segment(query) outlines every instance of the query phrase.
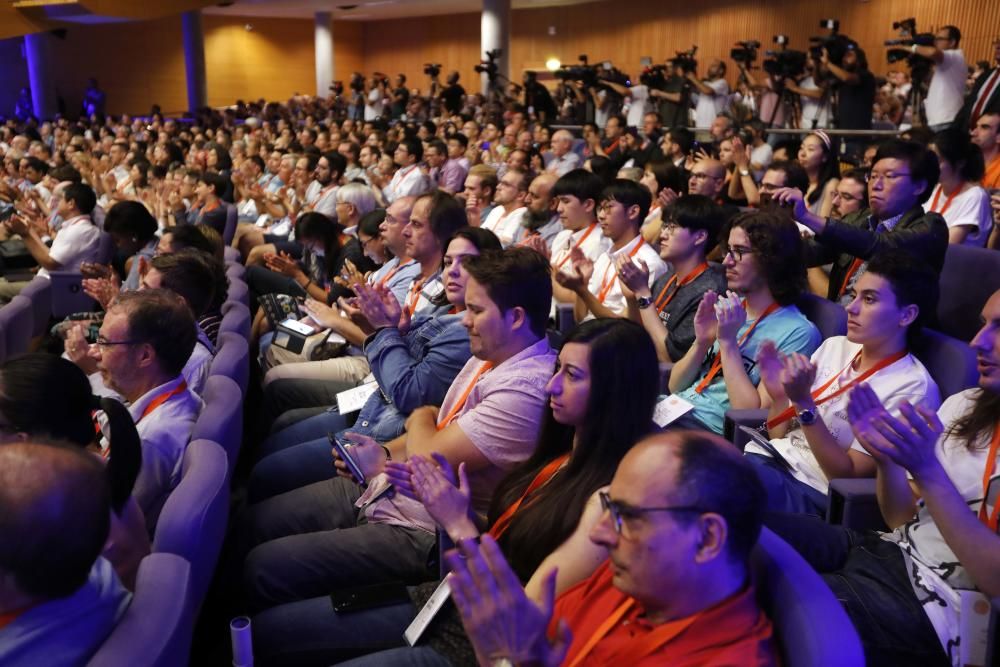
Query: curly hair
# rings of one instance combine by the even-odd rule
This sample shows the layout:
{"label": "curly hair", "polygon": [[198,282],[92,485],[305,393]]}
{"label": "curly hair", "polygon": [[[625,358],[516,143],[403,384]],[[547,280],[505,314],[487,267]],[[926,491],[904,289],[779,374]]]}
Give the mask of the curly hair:
{"label": "curly hair", "polygon": [[776,302],[783,306],[791,304],[797,300],[806,287],[806,267],[801,236],[795,223],[787,216],[769,212],[760,211],[742,213],[734,217],[725,227],[720,238],[720,245],[724,253],[728,252],[728,241],[731,230],[739,226],[748,236],[758,269],[763,273],[769,289]]}

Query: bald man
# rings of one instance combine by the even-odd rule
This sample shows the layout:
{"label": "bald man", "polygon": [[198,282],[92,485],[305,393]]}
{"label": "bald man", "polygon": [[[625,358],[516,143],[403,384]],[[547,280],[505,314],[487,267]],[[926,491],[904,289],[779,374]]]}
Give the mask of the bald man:
{"label": "bald man", "polygon": [[5,665],[76,665],[86,663],[121,618],[131,598],[118,579],[110,563],[100,556],[109,533],[110,493],[105,467],[96,457],[78,449],[63,446],[19,442],[0,446],[0,532],[5,538],[0,540],[0,661]]}
{"label": "bald man", "polygon": [[573,136],[568,130],[562,129],[557,131],[552,135],[551,142],[552,149],[551,158],[546,167],[546,172],[553,174],[558,178],[572,170],[581,167],[581,158],[572,150]]}
{"label": "bald man", "polygon": [[688,186],[688,194],[697,194],[707,196],[716,202],[719,198],[725,185],[726,168],[720,161],[713,159],[701,159],[691,169]]}

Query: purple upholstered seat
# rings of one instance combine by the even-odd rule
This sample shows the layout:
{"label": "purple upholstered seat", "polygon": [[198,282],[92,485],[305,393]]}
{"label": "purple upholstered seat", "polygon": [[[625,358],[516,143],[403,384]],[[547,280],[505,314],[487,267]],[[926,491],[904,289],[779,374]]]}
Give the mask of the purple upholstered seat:
{"label": "purple upholstered seat", "polygon": [[848,616],[825,582],[793,548],[765,527],[762,531],[751,558],[751,571],[755,583],[758,600],[772,621],[782,654],[782,663],[787,667],[863,667],[865,660],[860,640]]}
{"label": "purple upholstered seat", "polygon": [[241,392],[245,394],[249,378],[249,347],[246,339],[237,332],[224,332],[219,335],[216,353],[210,367],[210,375],[220,375],[228,377],[236,382]]}
{"label": "purple upholstered seat", "polygon": [[248,340],[250,336],[251,321],[249,308],[242,303],[229,301],[223,304],[222,312],[224,313],[222,322],[220,326],[220,334],[227,331],[236,332]]}
{"label": "purple upholstered seat", "polygon": [[180,482],[167,499],[159,517],[152,546],[153,552],[175,554],[190,562],[191,601],[195,610],[199,607],[211,581],[226,532],[228,517],[229,491],[228,463],[225,451],[217,443],[207,440],[193,440],[185,451]]}
{"label": "purple upholstered seat", "polygon": [[32,337],[42,336],[46,331],[52,312],[52,284],[50,279],[43,277],[36,277],[18,294],[27,298],[32,302],[33,318]]}
{"label": "purple upholstered seat", "polygon": [[210,375],[206,382],[202,396],[206,404],[193,427],[192,440],[208,440],[219,444],[226,453],[228,461],[228,472],[232,472],[239,454],[242,438],[243,412],[242,414],[243,396],[239,386],[233,379],[220,375]]}
{"label": "purple upholstered seat", "polygon": [[0,308],[0,330],[4,333],[6,356],[11,357],[24,353],[28,351],[33,330],[33,306],[31,300],[18,294],[7,304]]}
{"label": "purple upholstered seat", "polygon": [[194,608],[191,595],[191,566],[186,559],[171,553],[153,553],[146,557],[139,566],[135,592],[130,605],[116,627],[88,663],[88,667],[120,667],[124,665],[142,665],[146,667],[173,667],[188,663],[194,619]]}

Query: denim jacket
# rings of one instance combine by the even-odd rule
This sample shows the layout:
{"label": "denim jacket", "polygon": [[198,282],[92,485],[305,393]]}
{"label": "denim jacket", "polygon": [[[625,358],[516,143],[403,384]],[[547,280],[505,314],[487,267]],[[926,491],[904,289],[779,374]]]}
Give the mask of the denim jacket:
{"label": "denim jacket", "polygon": [[408,332],[404,336],[395,328],[382,329],[365,340],[364,351],[380,389],[372,394],[362,408],[353,427],[344,430],[366,435],[383,443],[403,434],[406,417],[416,408],[426,405],[440,405],[452,382],[471,355],[468,333],[461,322],[462,314],[448,314],[444,309],[434,309],[416,316]]}

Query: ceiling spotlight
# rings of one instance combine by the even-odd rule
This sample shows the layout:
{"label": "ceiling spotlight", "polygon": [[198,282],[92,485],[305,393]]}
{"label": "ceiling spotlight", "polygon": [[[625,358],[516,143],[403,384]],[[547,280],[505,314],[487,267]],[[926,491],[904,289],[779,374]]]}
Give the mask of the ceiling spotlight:
{"label": "ceiling spotlight", "polygon": [[550,71],[556,71],[561,67],[561,63],[559,59],[553,57],[548,59],[545,63],[545,67]]}

